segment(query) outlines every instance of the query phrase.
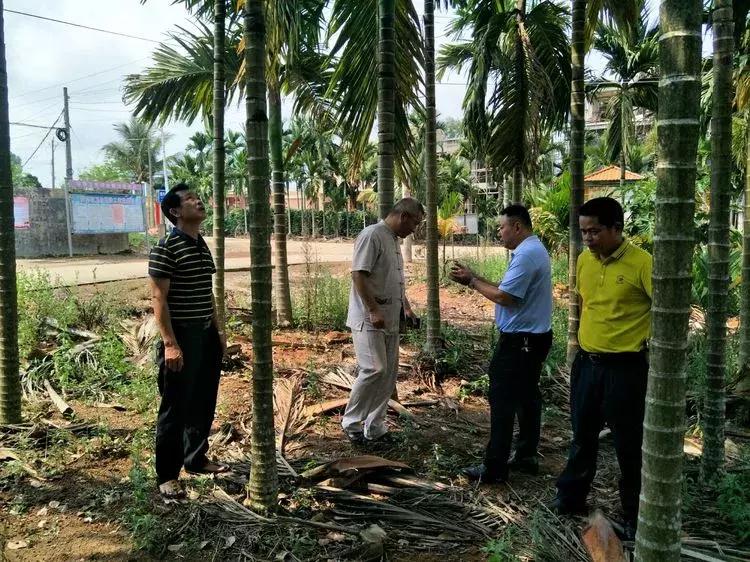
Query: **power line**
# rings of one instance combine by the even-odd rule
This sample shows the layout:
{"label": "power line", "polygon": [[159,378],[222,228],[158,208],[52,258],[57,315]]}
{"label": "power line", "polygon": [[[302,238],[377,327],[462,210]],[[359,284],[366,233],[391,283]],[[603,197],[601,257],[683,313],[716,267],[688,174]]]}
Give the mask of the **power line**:
{"label": "power line", "polygon": [[42,126],[38,125],[19,122],[9,122],[10,125],[21,126],[33,128],[45,129],[45,130],[54,128],[54,125],[51,127]]}
{"label": "power line", "polygon": [[[92,77],[110,72],[126,66],[128,66],[147,59],[151,57],[141,57],[141,58],[119,65],[112,67],[90,74],[76,78],[66,80],[63,82],[51,85],[43,88],[31,90],[12,96],[11,99],[13,99],[24,96],[29,94],[36,93],[55,88]],[[96,84],[96,86],[108,83],[110,81]],[[33,104],[37,102],[29,102]],[[120,78],[115,79],[119,80]]]}
{"label": "power line", "polygon": [[39,149],[44,143],[49,136],[53,129],[54,131],[55,126],[62,116],[63,116],[64,110],[63,110],[49,129],[43,139],[35,149],[29,158],[23,163],[22,168],[26,166],[28,163],[35,155]]}
{"label": "power line", "polygon": [[134,39],[160,44],[162,42],[151,39],[108,30],[84,25],[57,19],[42,16],[34,14],[7,9],[4,9],[5,12],[16,14],[53,22],[85,29],[124,37]]}

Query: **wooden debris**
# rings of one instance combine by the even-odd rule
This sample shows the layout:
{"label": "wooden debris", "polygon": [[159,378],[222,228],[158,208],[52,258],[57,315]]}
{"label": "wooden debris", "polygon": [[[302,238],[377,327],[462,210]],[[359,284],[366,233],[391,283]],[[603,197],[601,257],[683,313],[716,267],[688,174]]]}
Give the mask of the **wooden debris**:
{"label": "wooden debris", "polygon": [[[355,380],[353,376],[349,374],[342,368],[337,368],[336,370],[323,374],[320,380],[323,382],[342,389],[351,390]],[[405,417],[411,418],[413,417],[413,413],[406,409],[404,405],[392,398],[388,403],[389,408],[393,410],[398,414]]]}
{"label": "wooden debris", "polygon": [[348,398],[339,398],[330,400],[305,407],[303,411],[303,417],[311,417],[344,407],[348,402]]}
{"label": "wooden debris", "polygon": [[421,400],[401,402],[404,407],[428,407],[436,405],[440,403],[440,401],[436,399],[432,400]]}
{"label": "wooden debris", "polygon": [[301,474],[301,478],[310,481],[320,481],[327,478],[349,474],[353,472],[360,472],[367,471],[371,472],[386,469],[390,469],[411,470],[409,466],[400,462],[373,455],[360,455],[358,456],[340,459],[323,464],[309,470]]}
{"label": "wooden debris", "polygon": [[127,407],[121,404],[117,403],[106,403],[100,402],[95,404],[95,407],[100,408],[108,408],[115,409],[113,410],[124,412],[122,411],[127,411]]}
{"label": "wooden debris", "polygon": [[50,398],[55,406],[56,406],[63,416],[71,416],[74,412],[72,407],[56,392],[47,379],[44,380],[44,385]]}
{"label": "wooden debris", "polygon": [[622,544],[616,534],[609,521],[598,508],[590,518],[588,523],[582,532],[582,541],[588,553],[591,558],[592,562],[627,562]]}

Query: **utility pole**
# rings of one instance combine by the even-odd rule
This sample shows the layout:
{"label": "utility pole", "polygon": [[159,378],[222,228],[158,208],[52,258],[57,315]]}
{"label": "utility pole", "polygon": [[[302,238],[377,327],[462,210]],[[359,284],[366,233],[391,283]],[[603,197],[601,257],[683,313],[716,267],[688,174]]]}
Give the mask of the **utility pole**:
{"label": "utility pole", "polygon": [[164,187],[165,191],[169,191],[169,185],[167,171],[166,162],[165,137],[164,132],[162,127],[161,131],[162,151],[163,163],[163,167]]}
{"label": "utility pole", "polygon": [[69,183],[73,178],[72,156],[71,143],[71,133],[69,113],[69,99],[67,87],[63,87],[64,97],[64,123],[66,134],[66,173],[64,187],[64,193],[66,216],[66,222],[68,243],[69,257],[73,257],[73,252],[72,237],[70,219],[70,205],[68,189]]}
{"label": "utility pole", "polygon": [[51,141],[51,189],[54,189],[56,180],[55,175],[55,142],[53,138]]}

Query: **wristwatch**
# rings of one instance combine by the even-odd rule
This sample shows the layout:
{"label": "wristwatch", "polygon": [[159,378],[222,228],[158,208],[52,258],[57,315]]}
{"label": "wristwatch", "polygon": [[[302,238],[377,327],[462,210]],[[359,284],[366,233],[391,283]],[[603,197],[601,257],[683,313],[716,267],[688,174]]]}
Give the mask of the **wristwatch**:
{"label": "wristwatch", "polygon": [[475,289],[474,283],[476,279],[476,277],[472,277],[469,282],[467,286],[473,289]]}

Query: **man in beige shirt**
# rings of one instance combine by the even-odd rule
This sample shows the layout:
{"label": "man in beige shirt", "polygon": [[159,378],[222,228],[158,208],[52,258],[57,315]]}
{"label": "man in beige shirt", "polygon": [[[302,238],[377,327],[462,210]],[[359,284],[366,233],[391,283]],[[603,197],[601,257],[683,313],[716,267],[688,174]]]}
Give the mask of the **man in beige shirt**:
{"label": "man in beige shirt", "polygon": [[399,321],[402,308],[407,317],[416,318],[405,295],[403,267],[399,239],[412,234],[424,218],[424,207],[414,199],[406,198],[399,201],[384,220],[365,228],[356,239],[351,270],[353,283],[350,293],[347,325],[351,330],[359,371],[350,396],[342,422],[343,431],[353,443],[362,443],[386,439],[388,432],[385,422],[388,401],[395,388],[399,361]]}

